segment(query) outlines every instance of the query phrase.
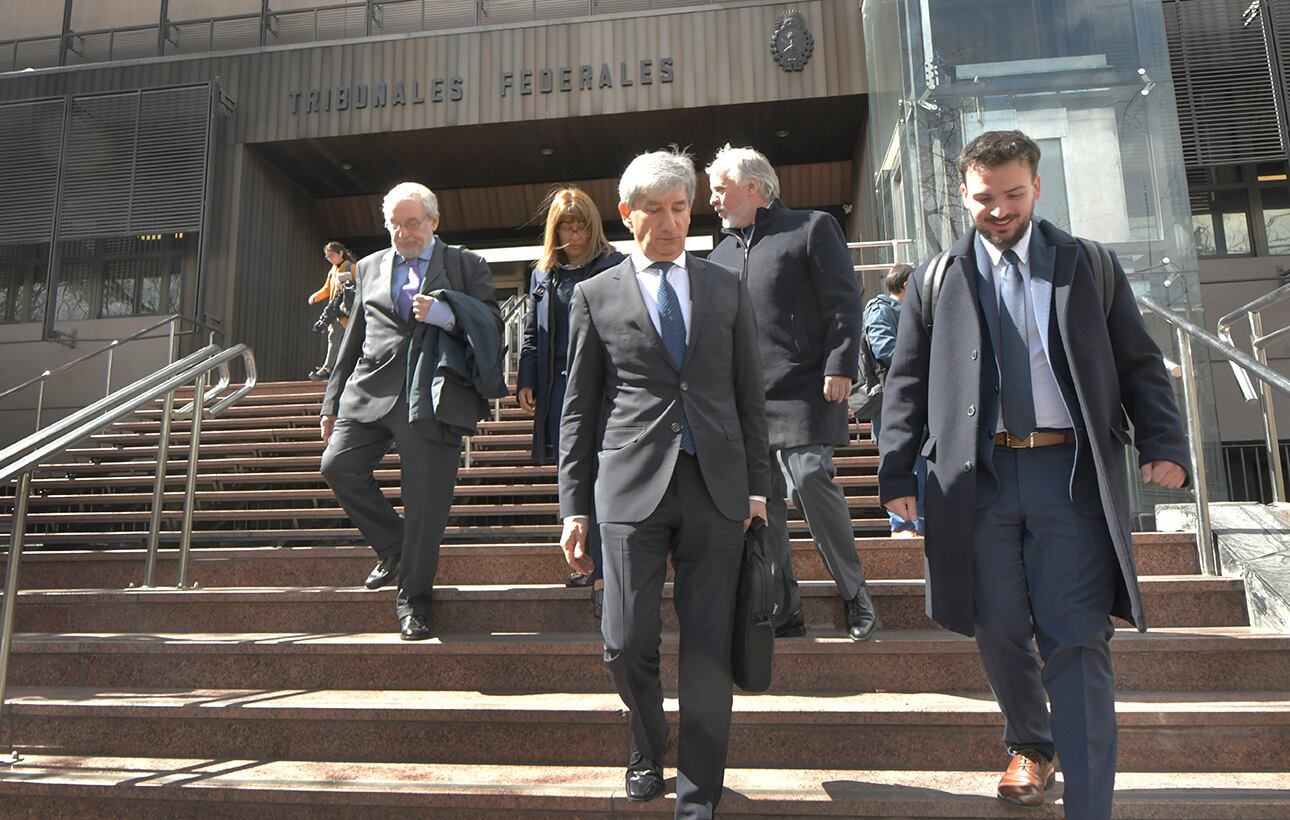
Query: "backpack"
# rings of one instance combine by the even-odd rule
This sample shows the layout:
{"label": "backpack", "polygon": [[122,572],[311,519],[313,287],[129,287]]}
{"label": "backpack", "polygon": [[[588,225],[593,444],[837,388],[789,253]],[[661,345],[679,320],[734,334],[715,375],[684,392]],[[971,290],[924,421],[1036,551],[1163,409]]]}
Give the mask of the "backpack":
{"label": "backpack", "polygon": [[[883,391],[887,370],[875,356],[868,338],[867,330],[862,330],[859,343],[858,377],[848,400],[848,409],[854,417],[860,420],[871,420],[881,410],[883,399]],[[865,311],[871,305],[880,299],[876,297],[865,304]]]}
{"label": "backpack", "polygon": [[[1077,238],[1089,261],[1093,272],[1095,286],[1102,304],[1104,315],[1109,317],[1114,296],[1114,269],[1109,250],[1104,246],[1092,240]],[[942,251],[931,259],[924,271],[922,282],[922,318],[926,332],[930,336],[932,331],[935,309],[950,257],[948,251]]]}

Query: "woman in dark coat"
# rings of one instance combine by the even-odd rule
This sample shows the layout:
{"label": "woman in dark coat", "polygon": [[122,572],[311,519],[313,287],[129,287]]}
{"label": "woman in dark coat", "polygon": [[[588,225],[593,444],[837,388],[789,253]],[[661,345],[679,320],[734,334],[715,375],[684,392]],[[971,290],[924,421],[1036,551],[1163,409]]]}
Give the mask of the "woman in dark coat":
{"label": "woman in dark coat", "polygon": [[[540,464],[557,462],[559,453],[559,429],[566,384],[566,362],[569,334],[569,308],[575,284],[621,262],[626,257],[613,249],[605,238],[601,217],[591,197],[576,187],[556,188],[549,197],[542,256],[532,273],[517,385],[517,398],[522,409],[534,416],[532,459]],[[597,564],[594,574],[574,573],[567,579],[568,586],[594,586],[593,599],[597,618],[602,609],[600,543],[593,517],[588,551]]]}

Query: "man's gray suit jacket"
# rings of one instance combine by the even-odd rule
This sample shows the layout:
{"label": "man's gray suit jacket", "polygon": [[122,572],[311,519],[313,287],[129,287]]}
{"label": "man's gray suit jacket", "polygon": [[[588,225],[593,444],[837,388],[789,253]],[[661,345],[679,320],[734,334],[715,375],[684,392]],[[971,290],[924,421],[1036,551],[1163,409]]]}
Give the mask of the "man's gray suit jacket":
{"label": "man's gray suit jacket", "polygon": [[[594,508],[601,523],[637,523],[647,518],[657,507],[671,479],[680,447],[682,412],[690,424],[703,479],[719,513],[729,520],[742,520],[748,516],[749,494],[767,496],[770,490],[767,429],[756,323],[747,290],[732,271],[687,254],[691,307],[686,361],[677,370],[649,316],[631,258],[576,286],[570,310],[570,353],[567,389],[560,432],[561,449],[559,486],[561,515],[587,514]],[[593,467],[599,459],[593,506]]]}
{"label": "man's gray suit jacket", "polygon": [[[321,415],[335,415],[366,423],[374,423],[386,415],[406,392],[408,343],[416,322],[405,320],[397,311],[391,290],[395,250],[388,248],[363,258],[355,268],[358,282],[355,304],[322,404]],[[496,309],[493,280],[487,264],[481,256],[465,249],[460,250],[462,282],[458,288],[450,281],[444,260],[446,244],[437,237],[420,289],[422,293],[448,288],[460,290]]]}

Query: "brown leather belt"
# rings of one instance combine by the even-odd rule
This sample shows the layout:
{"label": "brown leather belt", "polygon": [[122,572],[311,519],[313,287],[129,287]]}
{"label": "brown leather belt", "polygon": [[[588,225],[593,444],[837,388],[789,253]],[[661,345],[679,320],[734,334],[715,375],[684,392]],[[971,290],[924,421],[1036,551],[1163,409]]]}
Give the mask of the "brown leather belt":
{"label": "brown leather belt", "polygon": [[1068,429],[1066,430],[1037,430],[1025,437],[1017,438],[1005,431],[995,434],[995,445],[1017,449],[1025,449],[1070,444],[1076,443],[1075,431]]}

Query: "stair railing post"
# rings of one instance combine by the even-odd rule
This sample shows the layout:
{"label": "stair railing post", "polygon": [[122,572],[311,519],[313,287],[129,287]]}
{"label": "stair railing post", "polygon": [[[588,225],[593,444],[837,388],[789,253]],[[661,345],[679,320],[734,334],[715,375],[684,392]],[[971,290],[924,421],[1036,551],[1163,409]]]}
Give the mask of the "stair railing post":
{"label": "stair railing post", "polygon": [[154,484],[150,522],[148,549],[143,586],[151,588],[154,584],[155,567],[159,546],[159,539],[165,492],[169,445],[174,398],[174,390],[165,395],[158,443],[157,470]]}
{"label": "stair railing post", "polygon": [[200,439],[208,372],[204,371],[196,378],[191,425],[190,439],[181,534],[177,587],[181,589],[187,588],[187,576],[195,501],[195,489],[198,466]]}
{"label": "stair railing post", "polygon": [[[15,614],[19,572],[32,471],[28,470],[19,477],[15,488],[14,511],[11,520],[12,532],[7,560],[3,606],[0,629],[0,729],[4,724],[8,665],[11,648]],[[0,763],[12,765],[21,759],[12,743],[14,734],[11,729],[9,736],[11,743],[9,754],[0,758]]]}
{"label": "stair railing post", "polygon": [[[1286,500],[1286,491],[1280,463],[1278,435],[1272,387],[1263,380],[1259,380],[1259,386],[1265,436],[1265,448],[1270,476],[1271,503],[1280,503]],[[1266,350],[1259,342],[1264,337],[1260,310],[1252,310],[1249,314],[1253,352],[1259,363],[1266,366],[1268,362]]]}
{"label": "stair railing post", "polygon": [[1200,567],[1203,574],[1215,576],[1221,575],[1221,566],[1212,534],[1208,497],[1206,470],[1197,383],[1190,336],[1181,328],[1176,328],[1180,354],[1191,465],[1191,476],[1196,506],[1196,538]]}
{"label": "stair railing post", "polygon": [[[34,432],[39,432],[41,425],[41,420],[46,380],[42,380],[39,385],[37,402],[35,410],[35,423]],[[49,376],[49,371],[45,371],[45,376]]]}
{"label": "stair railing post", "polygon": [[115,340],[111,342],[111,346],[107,354],[106,375],[104,397],[110,395],[111,391],[112,374],[113,368],[115,350],[119,342]]}

